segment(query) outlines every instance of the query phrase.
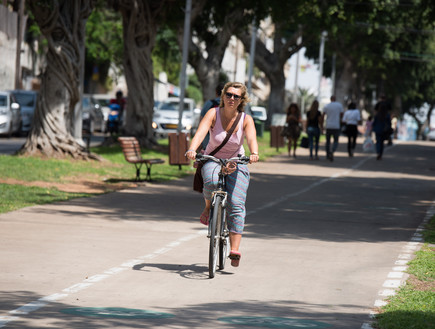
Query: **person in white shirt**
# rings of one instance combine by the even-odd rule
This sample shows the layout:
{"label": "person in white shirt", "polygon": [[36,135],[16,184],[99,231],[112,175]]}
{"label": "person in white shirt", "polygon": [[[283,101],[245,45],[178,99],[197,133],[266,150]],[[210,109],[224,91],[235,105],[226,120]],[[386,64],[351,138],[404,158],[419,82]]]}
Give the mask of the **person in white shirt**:
{"label": "person in white shirt", "polygon": [[348,106],[348,110],[344,113],[343,117],[343,121],[346,125],[346,134],[348,137],[348,153],[349,157],[353,157],[354,151],[356,147],[356,143],[358,132],[358,126],[361,122],[361,118],[360,111],[356,108],[356,104],[352,101]]}
{"label": "person in white shirt", "polygon": [[[336,101],[334,94],[330,99],[332,101],[324,107],[323,112],[323,122],[325,122],[326,134],[326,147],[327,159],[333,162],[333,153],[337,150],[339,137],[341,132],[340,128],[341,122],[343,115],[344,110],[342,104]],[[330,144],[331,136],[333,137],[333,145],[331,150]]]}

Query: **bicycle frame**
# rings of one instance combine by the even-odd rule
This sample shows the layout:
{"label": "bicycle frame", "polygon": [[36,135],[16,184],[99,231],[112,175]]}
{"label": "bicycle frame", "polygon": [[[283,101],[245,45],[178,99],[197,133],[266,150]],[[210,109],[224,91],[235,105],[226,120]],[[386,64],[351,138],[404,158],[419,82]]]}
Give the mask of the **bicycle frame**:
{"label": "bicycle frame", "polygon": [[224,170],[228,162],[235,161],[238,163],[249,163],[249,158],[240,156],[235,158],[227,159],[220,159],[206,155],[197,155],[197,159],[202,160],[206,159],[214,161],[220,165],[220,170],[218,174],[218,181],[216,189],[212,193],[212,204],[208,229],[208,238],[210,239],[209,260],[209,277],[214,278],[217,266],[217,255],[219,252],[219,269],[222,270],[225,266],[225,262],[230,250],[229,232],[227,228],[226,215],[227,194],[226,189],[226,177],[227,175]]}

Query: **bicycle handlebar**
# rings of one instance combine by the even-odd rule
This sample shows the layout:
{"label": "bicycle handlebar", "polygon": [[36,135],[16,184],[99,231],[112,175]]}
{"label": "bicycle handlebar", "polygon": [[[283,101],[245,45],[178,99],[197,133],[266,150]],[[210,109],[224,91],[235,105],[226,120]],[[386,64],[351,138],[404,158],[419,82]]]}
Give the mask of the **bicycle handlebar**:
{"label": "bicycle handlebar", "polygon": [[239,164],[247,164],[250,162],[250,158],[246,156],[239,155],[239,156],[227,159],[220,159],[213,156],[201,154],[196,154],[196,161],[212,160],[213,161],[217,163],[224,164],[228,163],[229,162],[235,162]]}

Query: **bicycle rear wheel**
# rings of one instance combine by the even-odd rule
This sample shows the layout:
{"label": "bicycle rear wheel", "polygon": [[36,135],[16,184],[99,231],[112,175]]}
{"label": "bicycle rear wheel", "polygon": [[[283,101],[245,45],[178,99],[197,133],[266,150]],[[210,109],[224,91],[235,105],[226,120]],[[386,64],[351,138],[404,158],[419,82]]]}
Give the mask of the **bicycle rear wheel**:
{"label": "bicycle rear wheel", "polygon": [[219,216],[221,209],[221,204],[222,196],[216,196],[215,203],[213,209],[213,213],[209,223],[210,227],[209,226],[210,235],[209,258],[209,277],[214,278],[216,271],[218,254],[220,242],[220,234],[218,226]]}

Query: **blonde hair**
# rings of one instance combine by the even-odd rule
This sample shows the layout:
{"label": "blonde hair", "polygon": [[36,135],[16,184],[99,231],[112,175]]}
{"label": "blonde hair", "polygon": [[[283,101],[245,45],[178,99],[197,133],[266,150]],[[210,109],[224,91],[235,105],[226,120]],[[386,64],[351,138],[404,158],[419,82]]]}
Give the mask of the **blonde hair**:
{"label": "blonde hair", "polygon": [[250,101],[247,90],[246,86],[242,83],[238,82],[229,82],[227,83],[226,83],[223,89],[222,89],[220,101],[220,107],[224,107],[224,100],[225,94],[229,88],[233,87],[231,88],[241,89],[241,99],[237,109],[240,112],[244,112],[244,106]]}

